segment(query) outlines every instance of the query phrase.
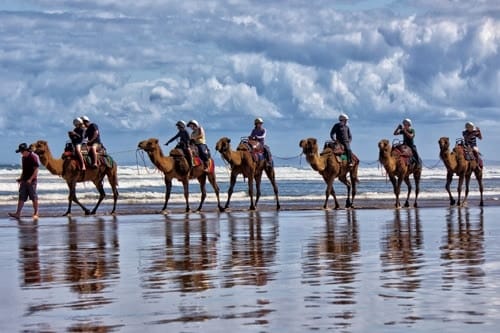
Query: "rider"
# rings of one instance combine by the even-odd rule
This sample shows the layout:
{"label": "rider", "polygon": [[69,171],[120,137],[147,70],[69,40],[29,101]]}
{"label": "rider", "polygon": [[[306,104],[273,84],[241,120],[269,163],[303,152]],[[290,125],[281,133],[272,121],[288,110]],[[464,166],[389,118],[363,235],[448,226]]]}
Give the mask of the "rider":
{"label": "rider", "polygon": [[193,143],[195,144],[198,149],[199,156],[203,163],[205,172],[209,172],[209,155],[208,148],[206,144],[205,132],[203,128],[199,124],[196,120],[190,120],[187,124],[192,130],[190,138]]}
{"label": "rider", "polygon": [[263,150],[266,161],[269,165],[272,165],[272,157],[270,149],[267,145],[265,145],[266,130],[263,126],[263,122],[264,123],[262,118],[257,118],[253,121],[255,126],[251,133],[249,137],[250,139],[255,140],[259,142]]}
{"label": "rider", "polygon": [[330,137],[333,141],[337,141],[343,145],[345,150],[348,163],[351,168],[353,166],[352,159],[352,152],[350,146],[351,140],[352,142],[352,137],[350,129],[347,123],[349,117],[345,114],[340,114],[338,118],[339,122],[335,124],[332,128],[330,132]]}
{"label": "rider", "polygon": [[98,155],[97,151],[102,145],[100,137],[100,132],[97,124],[91,122],[87,116],[82,116],[81,118],[86,128],[85,135],[84,137],[87,138],[87,146],[93,163],[92,167],[97,169],[98,165]]}
{"label": "rider", "polygon": [[415,130],[412,126],[412,123],[410,119],[407,118],[403,120],[402,125],[400,123],[394,131],[393,135],[403,135],[403,144],[404,144],[411,148],[412,151],[414,156],[414,160],[416,161],[417,165],[421,165],[421,161],[419,156],[417,150],[416,146],[414,142],[415,134]]}
{"label": "rider", "polygon": [[469,121],[465,124],[465,128],[462,133],[464,140],[464,144],[472,149],[475,157],[478,161],[481,168],[482,166],[482,160],[480,157],[479,149],[477,145],[477,139],[483,140],[482,139],[482,134],[479,128],[475,126],[474,125],[473,123]]}
{"label": "rider", "polygon": [[72,144],[75,149],[77,155],[80,160],[81,164],[81,170],[85,172],[86,168],[81,148],[85,134],[85,129],[83,125],[83,120],[80,118],[76,118],[73,120],[73,124],[75,127],[73,130],[68,132],[68,134],[71,140]]}
{"label": "rider", "polygon": [[186,129],[186,124],[183,120],[179,120],[176,124],[176,126],[178,130],[177,134],[170,139],[164,145],[168,145],[172,142],[177,139],[179,139],[179,141],[176,147],[182,150],[187,161],[190,167],[193,167],[191,155],[189,148],[189,144],[190,138],[189,134]]}

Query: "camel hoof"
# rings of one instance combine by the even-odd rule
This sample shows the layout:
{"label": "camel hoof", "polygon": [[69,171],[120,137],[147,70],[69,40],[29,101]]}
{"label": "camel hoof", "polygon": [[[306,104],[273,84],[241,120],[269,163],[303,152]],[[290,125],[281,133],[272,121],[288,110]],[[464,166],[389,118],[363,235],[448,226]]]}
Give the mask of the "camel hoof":
{"label": "camel hoof", "polygon": [[416,208],[418,208],[418,204],[416,203],[414,203],[413,207]]}
{"label": "camel hoof", "polygon": [[450,206],[454,206],[456,202],[456,201],[457,200],[453,199],[451,200],[450,201]]}
{"label": "camel hoof", "polygon": [[62,215],[63,216],[71,217],[71,215],[72,217],[71,212],[67,212]]}
{"label": "camel hoof", "polygon": [[167,215],[171,212],[168,211],[170,210],[164,209],[159,212],[159,213],[163,215]]}
{"label": "camel hoof", "polygon": [[280,210],[281,208],[280,204],[277,204],[276,209],[276,210]]}
{"label": "camel hoof", "polygon": [[87,209],[83,212],[85,212],[85,215],[91,215],[91,212]]}
{"label": "camel hoof", "polygon": [[407,202],[405,202],[404,207],[406,208],[410,207],[409,203]]}
{"label": "camel hoof", "polygon": [[479,206],[482,207],[484,206],[483,202],[481,199]]}
{"label": "camel hoof", "polygon": [[250,206],[249,210],[251,211],[255,211],[256,210],[255,206]]}

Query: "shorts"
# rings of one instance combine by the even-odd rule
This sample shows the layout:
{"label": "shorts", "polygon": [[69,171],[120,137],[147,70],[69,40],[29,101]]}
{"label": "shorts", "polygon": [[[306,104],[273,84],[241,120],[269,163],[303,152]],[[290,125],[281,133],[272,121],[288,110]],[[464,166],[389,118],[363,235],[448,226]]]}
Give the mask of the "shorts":
{"label": "shorts", "polygon": [[23,182],[20,182],[19,191],[19,200],[25,202],[29,199],[33,200],[31,201],[38,200],[38,196],[36,191],[37,183],[35,182],[31,182],[33,183],[29,184],[25,181],[21,181]]}

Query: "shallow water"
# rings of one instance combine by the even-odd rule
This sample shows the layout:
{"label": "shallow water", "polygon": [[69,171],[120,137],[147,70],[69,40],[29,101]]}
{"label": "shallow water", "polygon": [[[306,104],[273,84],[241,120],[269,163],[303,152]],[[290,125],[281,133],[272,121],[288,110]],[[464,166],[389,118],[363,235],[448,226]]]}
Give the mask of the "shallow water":
{"label": "shallow water", "polygon": [[413,332],[443,331],[448,332],[496,332],[500,319],[500,227],[498,223],[499,207],[478,208],[438,208],[399,210],[361,210],[209,213],[203,214],[140,215],[67,218],[42,218],[36,223],[28,219],[18,222],[11,219],[0,219],[0,290],[3,300],[0,309],[0,332],[26,331],[173,332],[301,332],[314,331],[357,332],[398,332],[409,329]]}

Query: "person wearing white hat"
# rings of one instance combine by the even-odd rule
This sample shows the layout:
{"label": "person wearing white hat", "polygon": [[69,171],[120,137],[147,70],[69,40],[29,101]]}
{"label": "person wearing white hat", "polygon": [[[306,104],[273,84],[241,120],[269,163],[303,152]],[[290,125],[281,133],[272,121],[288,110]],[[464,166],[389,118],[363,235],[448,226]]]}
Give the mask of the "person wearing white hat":
{"label": "person wearing white hat", "polygon": [[482,166],[482,160],[480,157],[479,149],[477,145],[477,139],[483,140],[482,139],[482,135],[481,130],[477,127],[472,122],[468,121],[465,125],[465,128],[462,133],[464,140],[464,144],[472,149],[475,157],[478,161],[481,168]]}
{"label": "person wearing white hat", "polygon": [[421,166],[421,160],[418,153],[414,140],[416,134],[415,130],[412,126],[412,122],[408,117],[401,122],[403,123],[398,125],[393,134],[396,135],[403,135],[403,143],[411,148],[414,156],[414,160],[417,165]]}
{"label": "person wearing white hat", "polygon": [[69,136],[72,144],[77,155],[80,160],[81,166],[81,170],[85,172],[86,168],[81,148],[85,134],[85,129],[83,124],[83,120],[80,118],[75,118],[73,121],[73,125],[75,126],[73,130],[68,132],[68,136]]}
{"label": "person wearing white hat", "polygon": [[87,146],[89,150],[92,161],[92,167],[97,169],[98,165],[98,155],[97,151],[102,145],[100,136],[100,132],[97,124],[90,122],[90,119],[86,116],[82,116],[81,118],[86,128],[85,134],[85,138],[87,138]]}
{"label": "person wearing white hat", "polygon": [[190,120],[187,124],[192,130],[190,137],[192,142],[195,144],[198,149],[199,156],[203,163],[205,172],[209,172],[209,152],[206,143],[205,130],[199,124],[196,120]]}
{"label": "person wearing white hat", "polygon": [[343,145],[345,150],[348,163],[351,168],[353,166],[352,159],[352,151],[350,145],[352,139],[352,135],[349,126],[346,124],[349,119],[347,114],[341,113],[338,118],[339,121],[332,128],[330,132],[330,137],[333,141],[337,141]]}

